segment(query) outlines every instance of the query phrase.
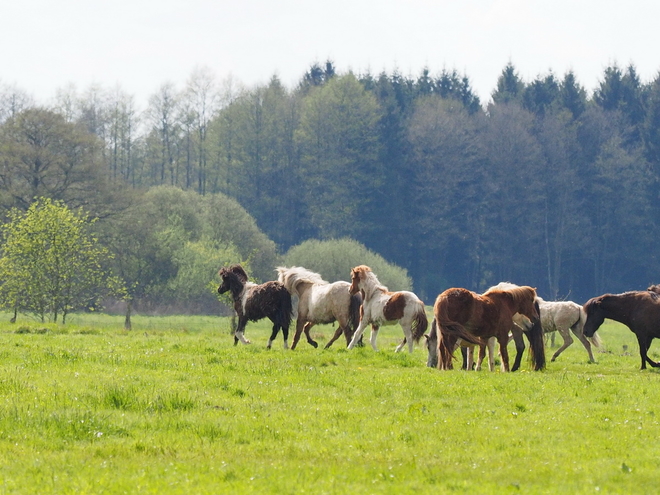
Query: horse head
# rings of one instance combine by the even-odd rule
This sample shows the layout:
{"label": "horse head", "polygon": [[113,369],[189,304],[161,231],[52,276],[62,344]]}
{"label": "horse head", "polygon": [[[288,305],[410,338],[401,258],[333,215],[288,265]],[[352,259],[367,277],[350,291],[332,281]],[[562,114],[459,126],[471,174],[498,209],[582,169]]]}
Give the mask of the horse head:
{"label": "horse head", "polygon": [[605,312],[602,306],[603,298],[606,296],[599,296],[589,300],[583,307],[584,310],[587,316],[583,329],[584,337],[591,338],[605,320]]}
{"label": "horse head", "polygon": [[534,288],[527,286],[523,286],[516,290],[515,289],[514,299],[516,299],[518,303],[518,313],[519,313],[525,316],[530,320],[532,324],[540,319],[540,315],[539,306],[536,300],[536,291]]}
{"label": "horse head", "polygon": [[437,326],[436,321],[437,320],[433,319],[431,325],[431,329],[428,335],[425,335],[425,343],[427,348],[428,354],[427,363],[427,367],[431,367],[436,368],[438,363],[438,343]]}
{"label": "horse head", "polygon": [[359,292],[362,288],[362,283],[366,278],[368,272],[371,272],[371,270],[368,266],[364,265],[360,265],[351,269],[351,284],[349,290],[350,294],[353,295]]}
{"label": "horse head", "polygon": [[221,268],[218,273],[222,280],[222,284],[218,288],[218,293],[221,294],[231,291],[234,296],[240,293],[248,279],[247,275],[243,268],[239,265],[231,265],[233,266]]}

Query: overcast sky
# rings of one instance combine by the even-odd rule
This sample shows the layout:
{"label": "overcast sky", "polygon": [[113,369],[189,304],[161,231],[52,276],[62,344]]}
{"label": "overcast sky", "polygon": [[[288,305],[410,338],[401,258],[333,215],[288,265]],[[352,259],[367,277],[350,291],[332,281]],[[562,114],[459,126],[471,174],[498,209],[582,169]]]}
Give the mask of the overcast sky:
{"label": "overcast sky", "polygon": [[450,0],[150,0],[0,0],[0,84],[16,85],[45,103],[61,88],[72,82],[81,91],[96,83],[109,90],[117,85],[136,97],[140,105],[165,82],[174,82],[180,89],[196,67],[210,68],[219,81],[229,76],[248,86],[265,83],[276,73],[287,87],[294,87],[311,64],[331,59],[339,72],[391,72],[396,69],[404,75],[417,76],[425,65],[436,75],[444,68],[467,75],[483,103],[488,101],[503,67],[511,61],[526,82],[552,71],[560,78],[570,69],[590,93],[595,88],[606,67],[617,62],[622,68],[633,62],[644,83],[655,78],[660,68],[660,2],[649,0]]}

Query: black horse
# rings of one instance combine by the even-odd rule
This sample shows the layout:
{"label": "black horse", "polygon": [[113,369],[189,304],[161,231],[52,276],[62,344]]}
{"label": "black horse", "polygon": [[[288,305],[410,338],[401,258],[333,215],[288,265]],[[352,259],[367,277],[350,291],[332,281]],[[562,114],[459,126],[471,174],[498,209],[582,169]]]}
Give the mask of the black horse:
{"label": "black horse", "polygon": [[256,284],[248,281],[248,277],[244,269],[239,265],[233,265],[220,269],[219,275],[222,279],[222,283],[218,289],[220,295],[230,290],[234,303],[234,308],[238,317],[238,324],[234,334],[234,346],[240,341],[245,344],[251,343],[244,336],[245,327],[248,321],[256,321],[268,317],[273,324],[272,333],[267,346],[269,350],[280,329],[282,329],[284,341],[284,348],[288,350],[288,334],[292,316],[292,304],[291,295],[283,285],[275,280],[261,284]]}
{"label": "black horse", "polygon": [[584,326],[583,333],[587,338],[592,337],[606,318],[617,321],[627,326],[636,336],[639,344],[641,361],[641,369],[646,369],[647,363],[654,367],[660,367],[660,363],[651,360],[647,354],[653,338],[660,338],[660,295],[651,289],[646,291],[633,291],[620,294],[606,294],[591,299],[583,306],[587,315],[587,319]]}

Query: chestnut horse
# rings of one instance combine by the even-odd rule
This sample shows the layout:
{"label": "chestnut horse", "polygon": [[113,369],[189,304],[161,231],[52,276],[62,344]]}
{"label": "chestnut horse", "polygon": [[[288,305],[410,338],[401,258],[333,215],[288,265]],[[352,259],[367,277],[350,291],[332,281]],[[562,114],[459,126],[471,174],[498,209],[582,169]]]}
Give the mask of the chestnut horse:
{"label": "chestnut horse", "polygon": [[329,283],[318,274],[302,267],[277,267],[278,281],[284,285],[291,295],[298,297],[298,304],[296,329],[291,348],[295,349],[303,330],[309,344],[316,348],[318,344],[310,337],[310,330],[313,325],[338,322],[338,328],[324,348],[329,348],[339,337],[343,333],[348,344],[359,322],[362,297],[360,293],[353,295],[349,293],[350,283],[345,281],[340,281]]}
{"label": "chestnut horse", "polygon": [[238,317],[238,323],[234,335],[234,346],[240,341],[245,345],[251,342],[244,337],[245,328],[248,321],[256,321],[268,317],[273,324],[272,333],[267,345],[269,350],[280,329],[282,329],[284,341],[284,348],[288,349],[288,333],[292,315],[292,306],[291,295],[281,283],[274,281],[267,282],[263,284],[256,284],[248,281],[248,277],[244,269],[239,265],[231,265],[233,266],[220,268],[219,275],[222,279],[222,283],[218,289],[220,295],[230,290],[234,303],[234,308]]}
{"label": "chestnut horse", "polygon": [[448,289],[437,297],[434,307],[434,314],[440,332],[437,349],[439,369],[453,369],[453,353],[458,339],[480,346],[480,360],[485,352],[486,339],[495,337],[499,344],[502,368],[506,372],[510,371],[507,346],[509,339],[509,332],[513,325],[513,318],[516,312],[526,316],[533,324],[528,333],[530,344],[530,358],[536,371],[545,368],[545,358],[542,329],[539,322],[538,306],[535,302],[536,292],[533,288],[525,286],[506,289],[491,289],[481,295],[462,288]]}
{"label": "chestnut horse", "polygon": [[414,293],[407,291],[390,292],[385,286],[381,285],[373,271],[367,265],[361,265],[351,269],[351,280],[350,293],[355,294],[362,291],[363,299],[360,322],[347,348],[352,349],[360,339],[367,325],[372,324],[370,342],[373,349],[377,351],[376,340],[380,326],[399,323],[403,330],[405,338],[396,348],[396,352],[401,351],[407,341],[410,354],[414,347],[413,342],[418,342],[425,332],[428,326],[428,321],[423,303]]}
{"label": "chestnut horse", "polygon": [[648,350],[654,338],[660,338],[660,294],[648,289],[647,291],[633,291],[620,294],[606,294],[590,299],[584,306],[587,318],[582,331],[586,337],[592,337],[602,324],[605,318],[612,319],[625,325],[636,335],[639,345],[641,361],[641,369],[646,369],[647,363],[653,367],[660,367],[660,363],[651,360],[648,356]]}

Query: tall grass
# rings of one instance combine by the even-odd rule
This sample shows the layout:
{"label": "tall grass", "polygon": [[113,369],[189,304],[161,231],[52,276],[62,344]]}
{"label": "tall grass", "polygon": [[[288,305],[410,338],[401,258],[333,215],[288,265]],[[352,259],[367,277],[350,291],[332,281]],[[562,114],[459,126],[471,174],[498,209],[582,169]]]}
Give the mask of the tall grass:
{"label": "tall grass", "polygon": [[[134,331],[123,331],[123,319],[102,315],[74,315],[66,326],[45,325],[29,320],[0,324],[0,493],[469,493],[655,493],[660,456],[655,440],[660,435],[660,375],[654,370],[640,371],[636,342],[630,330],[609,321],[600,331],[605,345],[592,365],[578,341],[543,372],[441,372],[425,367],[425,351],[421,346],[411,355],[392,352],[402,335],[400,327],[383,328],[379,337],[380,353],[364,348],[347,351],[338,342],[327,352],[303,344],[295,351],[283,351],[280,338],[270,352],[264,348],[270,331],[266,323],[248,324],[247,334],[254,345],[234,347],[228,319],[205,317],[134,317]],[[315,331],[320,342],[332,333],[327,325]]]}

